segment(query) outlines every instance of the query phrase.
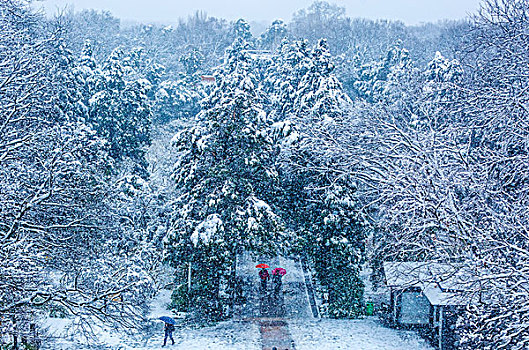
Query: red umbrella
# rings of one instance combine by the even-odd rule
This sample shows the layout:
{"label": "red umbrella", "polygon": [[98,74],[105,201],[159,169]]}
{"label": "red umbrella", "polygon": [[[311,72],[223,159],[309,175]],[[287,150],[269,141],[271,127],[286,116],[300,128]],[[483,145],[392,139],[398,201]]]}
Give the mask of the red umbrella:
{"label": "red umbrella", "polygon": [[256,265],[256,268],[269,268],[269,265],[263,263],[261,264]]}
{"label": "red umbrella", "polygon": [[272,272],[273,275],[278,275],[283,276],[287,273],[285,269],[283,268],[275,268]]}

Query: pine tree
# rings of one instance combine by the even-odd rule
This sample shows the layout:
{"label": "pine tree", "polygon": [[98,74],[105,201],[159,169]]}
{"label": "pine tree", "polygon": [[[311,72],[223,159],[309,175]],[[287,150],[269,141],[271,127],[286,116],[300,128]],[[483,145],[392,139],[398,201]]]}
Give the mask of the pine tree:
{"label": "pine tree", "polygon": [[358,74],[358,80],[353,83],[353,90],[357,96],[364,99],[369,102],[376,102],[382,99],[392,98],[397,101],[397,96],[392,97],[392,93],[398,89],[398,84],[402,82],[402,78],[410,74],[412,68],[412,62],[408,50],[401,47],[401,43],[399,42],[390,49],[382,60],[373,62],[365,65],[360,68]]}
{"label": "pine tree", "polygon": [[204,57],[202,53],[197,48],[193,48],[188,52],[181,57],[180,60],[184,67],[184,72],[187,76],[191,76],[195,74],[200,71],[204,62]]}
{"label": "pine tree", "polygon": [[244,41],[247,48],[254,48],[255,44],[255,40],[251,32],[249,23],[241,18],[233,22],[232,33],[234,39],[240,39]]}
{"label": "pine tree", "polygon": [[313,50],[310,68],[308,72],[304,75],[299,84],[293,107],[296,115],[301,116],[306,120],[308,118],[314,121],[323,122],[343,114],[346,109],[351,102],[350,98],[345,93],[341,84],[333,73],[334,68],[328,48],[326,40],[322,39],[318,43]]}
{"label": "pine tree", "polygon": [[281,200],[285,210],[293,220],[288,222],[289,226],[298,233],[300,239],[299,247],[312,261],[318,278],[328,294],[328,315],[332,317],[356,317],[362,313],[363,303],[363,285],[359,277],[360,267],[364,261],[365,231],[359,221],[356,188],[353,181],[347,178],[335,178],[329,174],[322,174],[319,169],[331,169],[335,160],[319,158],[315,148],[321,138],[326,138],[330,130],[347,112],[351,102],[333,72],[334,68],[325,40],[320,40],[308,57],[308,62],[303,59],[298,61],[302,67],[307,67],[299,81],[292,104],[292,112],[288,117],[292,122],[295,132],[299,133],[298,141],[284,145],[283,155],[287,160],[282,177],[285,194]]}
{"label": "pine tree", "polygon": [[275,114],[276,120],[285,120],[289,118],[294,111],[294,103],[300,82],[303,77],[310,69],[311,62],[310,55],[310,50],[306,41],[296,41],[290,42],[284,39],[278,49],[278,55],[274,57],[274,62],[269,68],[264,81],[264,88],[270,97],[271,107]]}
{"label": "pine tree", "polygon": [[225,284],[223,279],[238,253],[245,249],[265,253],[274,253],[280,241],[281,221],[267,201],[277,181],[277,171],[275,167],[276,150],[268,134],[271,121],[263,109],[262,102],[264,97],[251,70],[252,64],[250,57],[244,52],[248,44],[243,40],[238,38],[227,52],[227,60],[217,77],[217,86],[205,102],[203,111],[198,114],[196,119],[197,125],[182,131],[174,137],[180,155],[175,167],[174,177],[178,188],[182,190],[181,201],[182,206],[175,216],[175,232],[168,247],[172,254],[171,260],[175,265],[191,261],[194,273],[192,303],[203,314],[211,318],[220,318],[223,303],[219,293]]}
{"label": "pine tree", "polygon": [[275,50],[288,35],[288,31],[287,26],[282,20],[274,20],[264,33],[259,37],[259,43],[261,48],[269,50]]}
{"label": "pine tree", "polygon": [[146,176],[145,146],[150,145],[151,110],[147,94],[152,85],[148,80],[141,78],[132,78],[133,69],[131,64],[131,57],[126,55],[121,49],[115,49],[102,66],[97,66],[91,56],[92,49],[89,42],[87,42],[80,60],[79,75],[84,84],[83,93],[83,105],[88,106],[87,124],[96,131],[97,135],[106,141],[110,156],[117,162],[122,164],[126,160],[131,160],[134,173]]}
{"label": "pine tree", "polygon": [[424,77],[426,81],[423,91],[427,98],[436,103],[440,103],[452,101],[456,99],[458,90],[456,87],[462,82],[463,74],[463,69],[458,59],[450,60],[444,57],[440,52],[436,52],[434,59],[428,63],[426,71],[424,73]]}

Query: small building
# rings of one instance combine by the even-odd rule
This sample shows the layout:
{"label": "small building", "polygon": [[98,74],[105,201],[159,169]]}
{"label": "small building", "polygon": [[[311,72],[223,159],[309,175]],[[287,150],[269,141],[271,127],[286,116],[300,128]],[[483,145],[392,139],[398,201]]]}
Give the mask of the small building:
{"label": "small building", "polygon": [[204,84],[214,84],[216,80],[214,76],[210,75],[202,75],[201,78],[201,82]]}
{"label": "small building", "polygon": [[474,295],[472,282],[476,280],[468,267],[462,264],[444,264],[432,262],[384,262],[383,266],[386,285],[390,291],[389,310],[389,317],[392,325],[408,326],[420,328],[431,335],[440,350],[449,350],[457,348],[457,337],[454,331],[457,318],[463,307],[471,303]]}

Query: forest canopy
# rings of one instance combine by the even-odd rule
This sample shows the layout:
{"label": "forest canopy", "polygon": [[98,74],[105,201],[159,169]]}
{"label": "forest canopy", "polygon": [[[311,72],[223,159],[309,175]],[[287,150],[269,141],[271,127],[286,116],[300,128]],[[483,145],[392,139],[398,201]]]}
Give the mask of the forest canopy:
{"label": "forest canopy", "polygon": [[191,314],[197,322],[224,320],[232,316],[237,257],[247,251],[260,256],[297,255],[310,263],[325,305],[320,311],[325,318],[357,318],[365,313],[363,270],[372,272],[368,282],[383,288],[382,262],[427,261],[449,264],[472,273],[465,286],[472,300],[458,317],[456,330],[460,349],[526,349],[529,345],[529,299],[528,170],[529,2],[525,0],[483,0],[480,11],[467,19],[409,26],[401,22],[347,17],[343,8],[320,0],[294,14],[292,21],[275,20],[260,35],[254,35],[247,20],[228,21],[199,12],[172,25],[146,24],[125,25],[110,13],[93,10],[66,11],[50,19],[32,9],[28,0],[5,0],[0,3],[0,328],[15,343],[44,319],[58,314],[136,330],[144,322],[149,302],[162,288],[171,288],[173,309]]}

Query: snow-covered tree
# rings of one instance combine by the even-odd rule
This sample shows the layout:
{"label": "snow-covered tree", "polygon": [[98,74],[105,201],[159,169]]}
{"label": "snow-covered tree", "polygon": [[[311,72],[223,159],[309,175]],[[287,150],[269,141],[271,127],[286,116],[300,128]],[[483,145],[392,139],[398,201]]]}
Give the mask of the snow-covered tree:
{"label": "snow-covered tree", "polygon": [[357,81],[353,83],[353,87],[355,95],[368,101],[373,102],[389,98],[398,99],[398,97],[391,97],[392,93],[399,89],[396,85],[402,82],[403,78],[409,76],[413,67],[411,59],[409,56],[409,51],[401,47],[401,42],[390,48],[386,55],[381,61],[371,62],[360,67],[357,76]]}
{"label": "snow-covered tree", "polygon": [[309,71],[302,77],[297,90],[293,108],[296,115],[300,116],[307,122],[311,121],[326,122],[338,115],[342,114],[351,102],[350,99],[344,91],[341,84],[333,73],[334,68],[328,48],[326,40],[322,39],[318,43],[314,48],[312,52],[311,63]]}
{"label": "snow-covered tree", "polygon": [[269,50],[276,50],[284,39],[288,38],[288,31],[286,23],[281,20],[274,20],[270,26],[266,30],[259,38],[259,44],[261,48]]}
{"label": "snow-covered tree", "polygon": [[242,39],[246,44],[248,48],[254,48],[254,42],[255,40],[251,32],[250,28],[250,24],[244,19],[240,18],[232,23],[232,37],[236,39]]}
{"label": "snow-covered tree", "polygon": [[457,87],[462,84],[464,71],[459,61],[455,59],[449,60],[442,56],[441,52],[436,52],[434,59],[428,63],[426,71],[424,72],[427,83],[425,84],[424,91],[428,98],[436,102],[440,102],[444,101],[449,102],[454,100],[458,97],[453,94],[457,94],[459,89]]}
{"label": "snow-covered tree", "polygon": [[179,202],[182,207],[175,213],[174,234],[168,243],[172,264],[179,265],[186,262],[193,262],[193,305],[210,317],[217,318],[223,313],[219,293],[236,254],[246,249],[263,253],[275,253],[281,242],[281,220],[267,201],[274,192],[274,184],[278,182],[275,161],[277,151],[268,135],[271,121],[262,106],[263,96],[252,71],[250,57],[245,53],[246,45],[245,40],[237,39],[227,53],[227,61],[217,76],[217,85],[205,102],[203,111],[196,116],[196,125],[179,132],[174,139],[179,155],[174,170],[176,185],[182,192]]}
{"label": "snow-covered tree", "polygon": [[188,52],[180,58],[180,62],[184,65],[184,73],[189,76],[194,74],[201,70],[203,64],[204,58],[199,49],[193,48]]}
{"label": "snow-covered tree", "polygon": [[292,22],[290,24],[290,30],[294,37],[303,38],[309,41],[311,45],[315,44],[322,38],[328,39],[332,47],[333,52],[338,53],[345,51],[349,48],[351,31],[350,24],[350,19],[345,16],[345,8],[325,1],[314,1],[307,9],[303,9],[294,14]]}
{"label": "snow-covered tree", "polygon": [[[114,238],[114,222],[110,214],[108,197],[110,180],[106,170],[111,161],[103,140],[85,122],[85,115],[79,102],[80,92],[75,89],[80,86],[72,73],[74,61],[57,33],[38,30],[41,18],[35,15],[25,1],[9,1],[0,3],[0,25],[2,29],[0,61],[0,125],[0,188],[0,312],[3,316],[2,327],[11,326],[9,331],[14,343],[30,329],[27,323],[35,323],[54,309],[61,308],[66,315],[94,317],[130,326],[138,320],[141,301],[137,296],[150,287],[140,263],[118,258],[112,254],[108,243]],[[123,296],[117,301],[112,300],[118,295]]]}
{"label": "snow-covered tree", "polygon": [[295,41],[291,42],[284,40],[278,49],[278,54],[274,59],[273,64],[269,67],[264,80],[264,89],[269,94],[272,109],[277,114],[275,118],[279,120],[285,120],[294,110],[294,102],[300,81],[310,68],[310,50],[306,41]]}
{"label": "snow-covered tree", "polygon": [[[528,5],[523,1],[489,1],[476,21],[468,54],[465,58],[469,68],[466,79],[457,61],[449,61],[437,55],[422,74],[394,74],[394,67],[406,68],[408,64],[402,65],[403,54],[395,54],[385,61],[398,64],[380,65],[370,82],[381,98],[357,101],[351,112],[334,119],[326,129],[314,134],[305,147],[318,161],[305,166],[332,179],[350,177],[359,183],[359,196],[366,208],[372,209],[374,222],[379,228],[374,237],[374,246],[385,259],[406,260],[431,260],[464,263],[478,272],[464,288],[475,292],[475,302],[461,319],[462,333],[461,347],[488,349],[498,347],[523,349],[527,344],[525,323],[527,294],[524,288],[526,281],[527,240],[524,225],[526,198],[525,99],[527,61],[526,38],[522,33],[527,17]],[[381,90],[375,87],[382,81]]]}
{"label": "snow-covered tree", "polygon": [[155,94],[155,104],[153,114],[155,120],[159,123],[166,123],[174,120],[190,118],[198,112],[200,107],[200,101],[205,97],[206,89],[201,85],[195,81],[190,81],[186,79],[180,79],[176,80],[165,80],[160,83]]}
{"label": "snow-covered tree", "polygon": [[472,321],[465,330],[464,348],[477,348],[488,349],[497,348],[522,349],[529,346],[528,325],[529,311],[527,307],[529,300],[527,270],[529,259],[527,232],[527,201],[529,188],[527,139],[529,131],[527,124],[529,116],[527,109],[529,101],[525,92],[529,85],[528,74],[528,54],[529,40],[526,34],[529,15],[529,2],[513,0],[484,1],[480,14],[475,17],[470,37],[472,38],[467,48],[473,73],[468,86],[471,91],[461,106],[468,114],[468,124],[472,131],[468,140],[468,152],[472,158],[471,167],[473,176],[466,196],[473,202],[472,215],[479,220],[473,228],[475,234],[474,259],[488,273],[482,287],[492,293],[491,300],[478,305],[465,316]]}
{"label": "snow-covered tree", "polygon": [[[362,311],[363,285],[359,278],[360,265],[364,262],[365,233],[359,219],[355,187],[349,178],[333,179],[321,174],[318,170],[332,164],[334,160],[318,158],[311,148],[311,144],[319,137],[325,137],[334,124],[335,120],[343,117],[352,102],[333,73],[334,68],[325,40],[321,40],[308,55],[299,55],[299,50],[284,50],[286,63],[291,59],[293,64],[302,75],[292,77],[291,83],[297,82],[297,86],[292,86],[292,99],[284,98],[285,105],[279,111],[292,111],[284,117],[283,125],[291,125],[292,130],[282,148],[283,163],[282,182],[284,193],[280,199],[289,227],[299,235],[299,247],[314,264],[317,276],[328,296],[327,312],[330,317],[357,317]],[[294,49],[300,46],[294,45]]]}
{"label": "snow-covered tree", "polygon": [[110,156],[118,163],[128,159],[134,161],[132,167],[136,173],[145,175],[145,147],[150,144],[151,110],[147,95],[152,85],[147,79],[133,76],[136,56],[134,51],[128,56],[119,48],[115,50],[102,65],[96,65],[90,55],[92,50],[89,42],[86,42],[80,61],[79,74],[83,82],[83,103],[88,109],[87,122],[107,144]]}

